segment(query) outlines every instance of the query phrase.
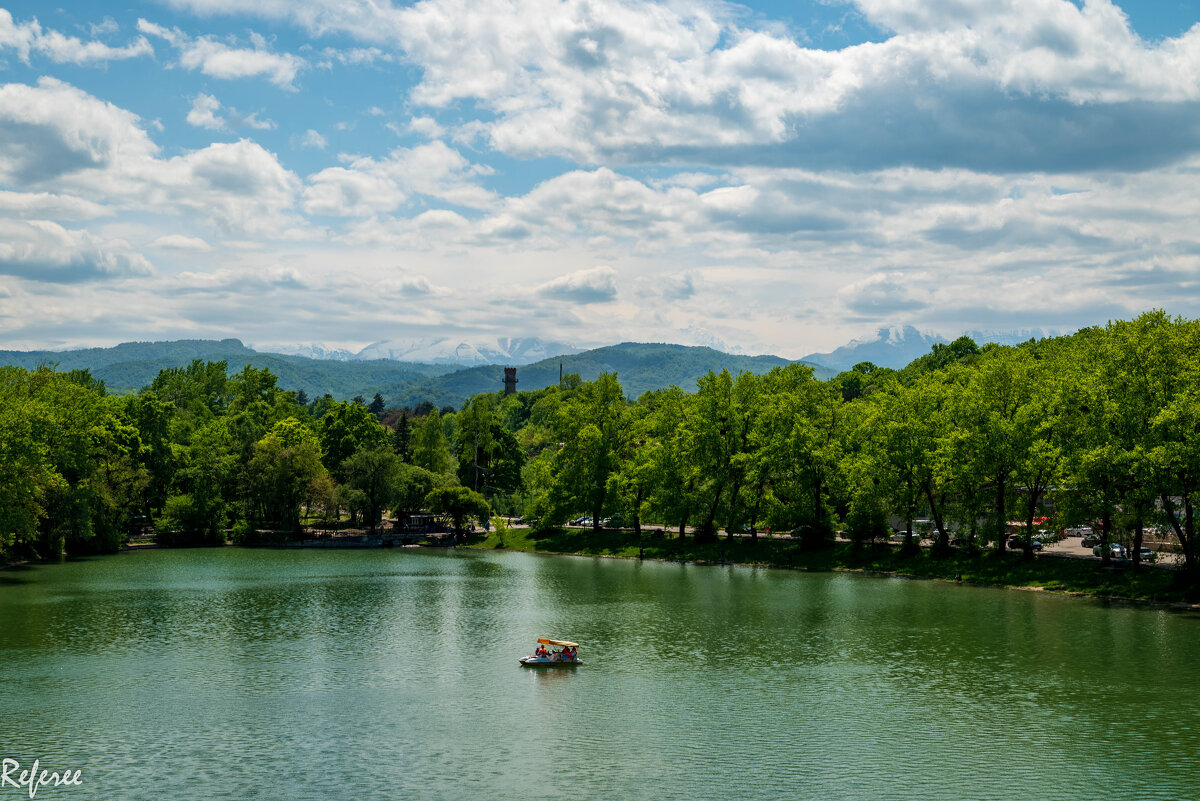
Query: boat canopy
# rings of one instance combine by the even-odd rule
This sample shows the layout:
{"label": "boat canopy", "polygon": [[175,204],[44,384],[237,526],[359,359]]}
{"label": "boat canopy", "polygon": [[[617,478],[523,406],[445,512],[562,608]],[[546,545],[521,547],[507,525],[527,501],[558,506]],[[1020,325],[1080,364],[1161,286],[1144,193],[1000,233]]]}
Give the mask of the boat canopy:
{"label": "boat canopy", "polygon": [[537,643],[563,647],[578,647],[578,644],[573,642],[547,638],[537,638]]}

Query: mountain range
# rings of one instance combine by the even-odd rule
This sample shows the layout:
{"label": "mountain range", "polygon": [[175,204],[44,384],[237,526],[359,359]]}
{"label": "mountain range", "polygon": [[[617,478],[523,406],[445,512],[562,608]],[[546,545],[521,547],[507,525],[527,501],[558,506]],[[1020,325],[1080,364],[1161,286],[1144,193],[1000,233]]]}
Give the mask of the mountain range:
{"label": "mountain range", "polygon": [[263,348],[267,351],[325,360],[354,361],[383,359],[441,365],[471,366],[493,364],[520,366],[557,356],[581,353],[582,349],[566,343],[546,341],[533,337],[517,338],[504,337],[486,340],[467,341],[451,338],[385,340],[373,343],[357,351],[329,347],[318,344]]}
{"label": "mountain range", "polygon": [[[284,389],[302,390],[311,398],[328,393],[341,400],[380,393],[391,407],[413,406],[427,400],[439,406],[458,406],[471,395],[499,390],[503,385],[503,366],[518,366],[519,389],[538,389],[557,384],[560,373],[576,373],[588,381],[605,372],[616,372],[628,398],[636,398],[644,392],[675,385],[692,392],[697,378],[710,370],[761,373],[790,362],[778,356],[731,355],[708,347],[642,343],[626,343],[583,351],[570,345],[531,338],[504,338],[473,343],[443,338],[422,340],[384,340],[355,352],[312,345],[292,348],[293,353],[263,352],[247,347],[238,339],[124,343],[115,347],[59,351],[0,351],[0,363],[30,368],[49,363],[63,370],[88,368],[114,392],[133,392],[151,383],[162,369],[185,366],[193,360],[226,361],[232,374],[247,366],[270,369]],[[828,353],[815,353],[798,360],[814,368],[817,378],[826,379],[865,360],[882,367],[901,368],[947,339],[909,326],[879,328],[874,335],[856,339]],[[978,343],[1013,344],[1058,333],[1042,329],[999,332],[966,332]]]}
{"label": "mountain range", "polygon": [[[195,359],[227,362],[231,374],[247,366],[270,369],[283,389],[302,390],[311,398],[328,393],[341,400],[360,395],[368,399],[378,391],[390,406],[413,406],[427,400],[439,405],[459,406],[469,396],[503,388],[503,368],[512,362],[471,367],[380,359],[360,360],[319,359],[287,354],[263,353],[247,347],[238,339],[124,343],[115,347],[59,351],[0,351],[0,363],[32,369],[42,364],[55,365],[59,370],[88,369],[113,392],[132,392],[150,384],[162,369],[185,366]],[[692,392],[696,379],[709,370],[762,373],[789,361],[780,357],[731,355],[705,347],[659,344],[625,343],[608,347],[547,358],[520,367],[518,378],[520,390],[540,389],[558,383],[560,373],[577,373],[585,380],[593,380],[602,372],[617,372],[627,397],[635,398],[646,391],[675,385]],[[833,374],[826,368],[816,368],[822,379]]]}

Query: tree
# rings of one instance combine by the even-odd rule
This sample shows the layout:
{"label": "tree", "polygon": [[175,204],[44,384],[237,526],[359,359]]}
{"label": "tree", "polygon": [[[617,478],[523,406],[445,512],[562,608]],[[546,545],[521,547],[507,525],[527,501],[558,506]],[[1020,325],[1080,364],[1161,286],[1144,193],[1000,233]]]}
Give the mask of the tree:
{"label": "tree", "polygon": [[381,419],[386,411],[386,405],[381,393],[375,393],[371,402],[368,406],[368,411],[375,415],[377,419]]}
{"label": "tree", "polygon": [[247,466],[254,506],[262,519],[298,532],[300,528],[300,507],[311,483],[324,469],[321,463],[319,444],[311,429],[295,418],[276,423],[267,434],[253,446],[254,455]]}
{"label": "tree", "polygon": [[455,535],[458,542],[465,542],[465,521],[469,518],[487,520],[491,511],[486,499],[481,495],[463,486],[437,487],[427,495],[424,502],[426,507],[433,512],[446,515],[452,522]]}
{"label": "tree", "polygon": [[413,439],[413,463],[435,474],[445,474],[454,472],[454,462],[443,426],[441,415],[435,409],[417,426]]}
{"label": "tree", "polygon": [[343,466],[350,457],[360,450],[385,447],[387,443],[387,431],[367,408],[358,403],[334,403],[320,420],[319,429],[319,440],[325,466],[340,482],[345,480]]}
{"label": "tree", "polygon": [[408,413],[402,413],[396,422],[396,427],[392,434],[392,442],[393,450],[403,463],[412,463],[412,429]]}
{"label": "tree", "polygon": [[422,508],[428,494],[444,480],[444,476],[437,475],[417,466],[409,464],[400,464],[397,469],[396,484],[396,494],[394,500],[397,517],[407,514],[416,512]]}
{"label": "tree", "polygon": [[365,521],[373,530],[379,522],[381,510],[390,507],[399,496],[400,464],[398,457],[389,449],[384,447],[362,449],[355,453],[344,462],[342,469],[347,484],[363,493]]}
{"label": "tree", "polygon": [[628,407],[615,374],[604,373],[595,381],[583,385],[573,397],[559,408],[553,422],[553,428],[562,445],[554,459],[554,479],[549,493],[555,519],[561,520],[569,513],[581,509],[591,513],[593,529],[599,531],[607,497],[609,477],[617,467],[617,455],[622,449],[628,433],[627,426]]}

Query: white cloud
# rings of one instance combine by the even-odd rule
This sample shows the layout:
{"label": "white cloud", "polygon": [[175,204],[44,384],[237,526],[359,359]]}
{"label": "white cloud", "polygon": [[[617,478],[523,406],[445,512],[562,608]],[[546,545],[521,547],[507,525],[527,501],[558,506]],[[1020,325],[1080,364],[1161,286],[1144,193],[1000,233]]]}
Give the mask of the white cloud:
{"label": "white cloud", "polygon": [[1200,28],[1150,44],[1138,38],[1122,11],[1109,0],[1001,0],[997,2],[860,0],[856,4],[869,23],[895,32],[890,38],[830,51],[809,48],[777,26],[750,27],[727,6],[691,0],[663,4],[620,0],[432,0],[401,6],[358,0],[175,0],[171,5],[204,13],[250,13],[273,19],[290,19],[318,35],[338,33],[397,48],[423,72],[411,98],[417,103],[443,108],[469,99],[496,116],[468,121],[455,133],[465,142],[481,133],[491,146],[518,157],[561,155],[581,163],[639,163],[666,160],[691,163],[821,165],[867,170],[900,165],[961,166],[997,172],[1134,168],[1176,162],[1200,148]]}
{"label": "white cloud", "polygon": [[281,166],[275,156],[250,140],[216,144],[167,159],[160,158],[157,146],[148,137],[137,116],[54,79],[43,77],[35,88],[16,83],[0,87],[0,179],[18,189],[67,193],[114,208],[147,210],[157,214],[193,214],[224,231],[281,232],[295,221],[292,210],[299,187],[298,178]]}
{"label": "white cloud", "polygon": [[245,114],[232,107],[225,107],[225,116],[216,116],[222,109],[222,104],[212,95],[201,93],[196,96],[186,119],[191,125],[212,130],[229,130],[234,128],[245,127],[260,130],[272,130],[277,125],[271,120],[257,118],[257,112]]}
{"label": "white cloud", "polygon": [[71,195],[43,192],[19,192],[0,190],[0,215],[28,218],[54,218],[58,220],[87,220],[113,216],[116,211],[101,204]]}
{"label": "white cloud", "polygon": [[[43,29],[36,19],[21,23],[16,22],[9,11],[0,7],[0,51],[6,48],[14,49],[22,60],[28,63],[33,52],[43,56],[56,63],[71,63],[79,65],[148,56],[153,56],[153,48],[143,36],[122,47],[112,47],[98,41],[85,42],[76,37],[67,36],[53,29]],[[103,24],[92,26],[92,36],[117,30],[114,22],[107,18]],[[111,29],[105,23],[112,23]]]}
{"label": "white cloud", "polygon": [[308,129],[300,141],[300,146],[308,148],[323,149],[327,146],[327,139],[314,129]]}
{"label": "white cloud", "polygon": [[335,63],[345,66],[368,66],[377,63],[390,63],[397,60],[394,56],[376,47],[358,48],[342,49],[326,48],[321,51],[322,60],[317,65],[323,68],[330,69]]}
{"label": "white cloud", "polygon": [[67,283],[144,275],[152,273],[151,264],[126,242],[119,240],[104,240],[86,231],[67,229],[53,222],[42,220],[21,221],[0,219],[0,273],[40,282]]}
{"label": "white cloud", "polygon": [[211,245],[203,239],[196,237],[191,237],[179,234],[170,234],[159,237],[150,243],[152,246],[167,250],[199,252],[208,252],[212,250]]}
{"label": "white cloud", "polygon": [[617,296],[616,271],[610,266],[600,266],[594,268],[579,270],[544,283],[537,288],[537,294],[545,298],[568,301],[583,304],[603,303],[615,300]]}
{"label": "white cloud", "polygon": [[437,139],[442,137],[445,133],[445,129],[431,117],[423,116],[411,118],[408,128],[411,132],[416,133],[430,139]]}
{"label": "white cloud", "polygon": [[186,119],[189,124],[198,127],[206,128],[212,130],[220,130],[226,128],[226,121],[215,116],[220,108],[221,104],[214,96],[200,93],[194,100]]}
{"label": "white cloud", "polygon": [[438,141],[409,149],[397,148],[382,160],[365,157],[352,158],[346,167],[330,167],[311,176],[304,194],[304,207],[307,213],[338,216],[366,216],[394,211],[411,195],[419,194],[470,207],[485,207],[494,203],[494,195],[475,183],[478,176],[491,172],[488,168],[470,163],[458,152]]}
{"label": "white cloud", "polygon": [[110,16],[105,16],[100,23],[93,23],[89,24],[90,33],[94,36],[105,35],[115,33],[119,30],[119,24]]}
{"label": "white cloud", "polygon": [[41,77],[36,87],[16,83],[0,86],[0,179],[12,186],[35,185],[81,171],[116,168],[155,157],[158,149],[140,126],[136,115],[93,97],[70,85],[49,77]]}
{"label": "white cloud", "polygon": [[235,79],[261,77],[284,89],[295,90],[293,83],[298,72],[308,66],[305,60],[292,54],[271,52],[262,36],[251,34],[252,48],[233,47],[208,36],[191,38],[178,29],[169,29],[143,19],[138,19],[138,28],[142,33],[162,38],[179,50],[179,65],[188,70],[198,70],[203,74],[222,79]]}

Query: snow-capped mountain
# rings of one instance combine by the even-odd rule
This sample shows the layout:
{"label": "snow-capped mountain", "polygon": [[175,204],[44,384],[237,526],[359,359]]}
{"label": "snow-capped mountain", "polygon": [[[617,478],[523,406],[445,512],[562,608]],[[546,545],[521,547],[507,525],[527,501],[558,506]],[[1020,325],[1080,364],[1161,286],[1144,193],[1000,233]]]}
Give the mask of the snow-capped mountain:
{"label": "snow-capped mountain", "polygon": [[469,341],[447,338],[385,340],[373,343],[355,352],[341,348],[331,348],[319,344],[271,347],[272,352],[322,359],[343,361],[384,359],[407,362],[471,366],[489,364],[524,365],[555,356],[579,353],[583,350],[565,343],[544,341],[537,338],[527,337]]}
{"label": "snow-capped mountain", "polygon": [[[915,359],[930,352],[934,344],[950,342],[940,334],[920,330],[910,325],[879,328],[873,335],[855,339],[829,353],[817,353],[803,357],[802,361],[825,366],[840,372],[848,369],[861,362],[871,362],[878,366],[900,369]],[[1066,332],[1059,330],[1039,328],[1035,329],[993,330],[989,331],[977,330],[962,332],[980,345],[991,342],[1009,346],[1020,344],[1032,338],[1037,339],[1059,335]]]}
{"label": "snow-capped mountain", "polygon": [[880,367],[901,368],[914,359],[929,352],[934,344],[947,342],[946,338],[931,332],[923,332],[910,325],[879,328],[873,335],[857,338],[829,353],[816,353],[802,357],[802,361],[828,367],[840,372],[846,370],[861,362],[871,362]]}
{"label": "snow-capped mountain", "polygon": [[305,345],[290,345],[264,346],[257,349],[267,352],[325,360],[342,361],[357,360],[357,353],[343,348],[331,348],[321,344],[314,343]]}

